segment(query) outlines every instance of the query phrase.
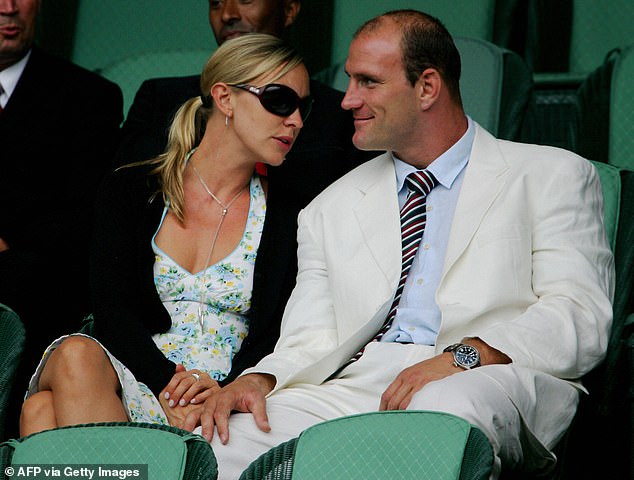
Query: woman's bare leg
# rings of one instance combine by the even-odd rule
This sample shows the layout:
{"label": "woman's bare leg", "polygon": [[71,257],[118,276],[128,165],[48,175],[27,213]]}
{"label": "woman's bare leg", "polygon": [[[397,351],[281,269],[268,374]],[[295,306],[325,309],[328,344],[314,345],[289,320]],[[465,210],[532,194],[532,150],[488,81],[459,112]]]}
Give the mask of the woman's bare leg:
{"label": "woman's bare leg", "polygon": [[[120,388],[118,377],[105,352],[94,340],[80,336],[74,336],[66,339],[53,351],[45,366],[40,379],[40,391],[51,391],[54,418],[58,426],[107,421],[127,421],[127,415],[119,396]],[[29,410],[23,409],[21,424],[21,434],[27,431],[37,431],[38,425],[44,425],[45,421],[32,416]]]}
{"label": "woman's bare leg", "polygon": [[20,417],[20,433],[22,437],[40,431],[56,428],[58,425],[55,417],[55,413],[53,405],[53,396],[51,391],[45,390],[31,395],[24,403],[22,407],[22,413]]}

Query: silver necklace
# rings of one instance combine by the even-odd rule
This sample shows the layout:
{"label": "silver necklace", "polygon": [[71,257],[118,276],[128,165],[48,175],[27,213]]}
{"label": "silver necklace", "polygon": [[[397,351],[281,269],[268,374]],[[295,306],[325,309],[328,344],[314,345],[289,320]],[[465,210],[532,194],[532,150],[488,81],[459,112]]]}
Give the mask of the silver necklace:
{"label": "silver necklace", "polygon": [[[201,277],[203,277],[205,272],[209,266],[209,263],[213,253],[220,230],[229,209],[245,189],[246,185],[238,191],[232,199],[226,204],[216,197],[211,191],[192,161],[191,164],[194,172],[198,178],[203,188],[212,199],[222,207],[221,217],[213,235],[210,249],[205,262]],[[199,300],[198,313],[199,320],[202,330],[204,327],[204,317],[206,313],[203,308],[204,289],[202,287]]]}

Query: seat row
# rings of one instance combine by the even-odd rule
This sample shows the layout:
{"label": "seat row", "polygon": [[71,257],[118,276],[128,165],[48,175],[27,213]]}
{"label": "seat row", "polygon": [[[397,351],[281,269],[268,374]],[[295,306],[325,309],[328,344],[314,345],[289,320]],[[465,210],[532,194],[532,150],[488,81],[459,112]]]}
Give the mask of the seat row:
{"label": "seat row", "polygon": [[[604,462],[594,462],[594,458],[611,458],[610,469],[615,478],[631,478],[634,473],[634,400],[628,392],[634,391],[634,251],[631,247],[634,242],[634,171],[594,161],[603,187],[605,224],[607,236],[615,255],[616,287],[613,305],[614,319],[605,360],[584,378],[584,383],[592,395],[583,397],[575,421],[556,449],[559,459],[558,467],[550,479],[587,478],[603,478]],[[482,456],[490,455],[490,448],[466,422],[456,422],[447,416],[436,414],[413,419],[376,419],[362,415],[343,426],[353,432],[368,428],[367,443],[386,443],[389,436],[396,445],[400,439],[411,440],[407,445],[416,447],[411,453],[432,462],[434,458],[447,458],[434,453],[437,444],[430,442],[412,442],[412,432],[404,430],[400,422],[415,425],[414,431],[434,432],[447,430],[442,425],[449,421],[459,435],[447,437],[446,450],[460,453],[452,465],[462,465],[466,461],[471,467],[464,467],[466,472],[472,472],[473,476],[455,476],[455,469],[446,475],[429,478],[487,478],[490,464],[482,463]],[[96,434],[94,442],[119,442],[122,437],[132,442],[129,447],[117,450],[118,454],[133,452],[146,445],[138,442],[137,432],[127,435],[109,429],[104,430],[78,430],[69,432],[36,434],[32,437],[42,438],[29,448],[20,448],[23,439],[8,441],[0,450],[0,456],[7,465],[11,463],[14,450],[24,450],[35,457],[18,457],[13,463],[29,463],[29,459],[60,453],[49,445],[68,444],[57,435],[72,437],[75,446],[61,453],[77,455],[87,463],[96,463],[95,458],[104,461],[103,448],[94,447],[91,435]],[[301,437],[275,449],[259,459],[244,479],[269,478],[288,478],[296,452],[301,452],[308,464],[308,471],[316,471],[315,456],[322,456],[325,462],[350,464],[348,460],[342,462],[334,449],[327,456],[319,445],[332,443],[333,433],[328,428],[317,436],[321,443],[306,442],[300,451]],[[4,438],[5,407],[24,343],[24,330],[17,315],[6,306],[0,305],[0,384],[0,439]],[[186,435],[185,440],[173,440],[179,443],[193,440],[196,459],[213,470],[216,461],[205,459],[211,451]],[[358,466],[377,459],[361,449],[355,458]],[[62,457],[51,457],[37,463],[60,463]],[[347,458],[355,455],[347,450],[341,453]],[[80,463],[77,456],[65,463]],[[350,441],[346,449],[362,442]],[[347,474],[336,478],[354,478]],[[420,459],[417,468],[425,464]],[[195,478],[214,478],[200,475]],[[186,432],[175,432],[182,437]],[[355,471],[365,471],[357,466]]]}

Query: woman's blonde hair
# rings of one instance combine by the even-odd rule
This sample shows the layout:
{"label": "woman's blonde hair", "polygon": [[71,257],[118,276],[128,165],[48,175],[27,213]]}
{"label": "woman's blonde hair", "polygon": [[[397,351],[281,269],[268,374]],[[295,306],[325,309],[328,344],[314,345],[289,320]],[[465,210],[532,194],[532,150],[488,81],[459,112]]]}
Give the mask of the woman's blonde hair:
{"label": "woman's blonde hair", "polygon": [[227,41],[220,46],[208,60],[203,70],[200,83],[201,95],[187,100],[176,113],[169,131],[167,148],[164,153],[146,162],[157,166],[151,172],[158,175],[164,200],[170,207],[179,220],[184,221],[184,195],[183,180],[185,161],[188,153],[200,143],[208,120],[213,110],[213,101],[210,97],[210,90],[215,83],[222,82],[229,84],[248,83],[265,74],[274,74],[269,81],[274,82],[298,66],[302,64],[302,59],[296,51],[281,39],[267,34],[248,34]]}

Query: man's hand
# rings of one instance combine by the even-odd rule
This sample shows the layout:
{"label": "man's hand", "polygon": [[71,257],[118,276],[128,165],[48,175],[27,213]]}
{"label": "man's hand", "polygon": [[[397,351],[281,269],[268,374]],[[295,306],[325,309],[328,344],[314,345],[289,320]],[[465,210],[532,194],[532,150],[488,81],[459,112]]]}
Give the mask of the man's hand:
{"label": "man's hand", "polygon": [[[407,408],[413,396],[427,384],[433,381],[440,380],[450,375],[465,371],[460,367],[455,366],[452,352],[446,352],[429,359],[418,363],[403,370],[390,385],[382,395],[379,410],[403,410]],[[477,348],[480,354],[481,365],[500,364],[512,363],[512,359],[502,352],[492,347],[477,337],[463,339],[462,343],[469,344]]]}
{"label": "man's hand", "polygon": [[452,374],[462,372],[462,368],[453,365],[453,355],[448,352],[442,354],[415,364],[403,370],[399,374],[382,395],[379,410],[404,410],[409,405],[414,394],[420,390],[427,384],[433,381],[442,379]]}
{"label": "man's hand", "polygon": [[248,374],[238,378],[230,384],[215,392],[207,399],[200,409],[194,411],[188,415],[183,428],[190,431],[200,422],[202,429],[202,434],[205,439],[210,442],[213,436],[216,427],[220,440],[225,445],[229,439],[229,431],[228,427],[229,417],[232,411],[251,412],[259,429],[266,432],[270,431],[266,409],[266,401],[265,396],[275,387],[275,377],[265,374]]}
{"label": "man's hand", "polygon": [[175,369],[175,373],[170,381],[160,394],[161,398],[167,401],[167,407],[185,406],[190,404],[200,404],[214,392],[222,387],[206,373],[196,369],[188,370],[182,365],[178,364]]}
{"label": "man's hand", "polygon": [[[168,400],[161,396],[160,395],[159,401],[166,415],[170,425],[183,429],[185,429],[184,427],[185,421],[189,414],[203,407],[200,405],[194,405],[178,406],[171,408],[168,403]],[[193,430],[192,427],[189,431]]]}

